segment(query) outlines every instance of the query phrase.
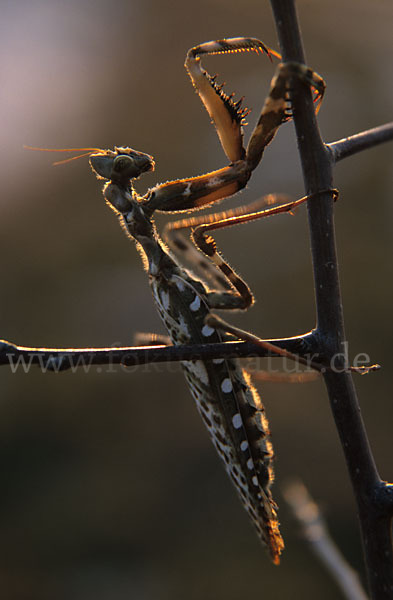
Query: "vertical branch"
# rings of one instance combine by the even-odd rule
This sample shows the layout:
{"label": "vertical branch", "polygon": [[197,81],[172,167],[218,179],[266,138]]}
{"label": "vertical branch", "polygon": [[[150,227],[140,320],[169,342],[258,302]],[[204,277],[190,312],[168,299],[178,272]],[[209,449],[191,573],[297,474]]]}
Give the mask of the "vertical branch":
{"label": "vertical branch", "polygon": [[[319,335],[324,338],[324,342],[333,345],[335,353],[341,352],[341,343],[345,338],[338,275],[333,218],[333,201],[331,193],[321,194],[319,202],[308,202],[312,254],[314,273],[317,316],[317,330]],[[296,130],[305,186],[307,195],[331,188],[333,179],[331,158],[322,141],[315,115],[311,91],[299,82],[293,81],[293,103],[295,115],[294,121]],[[284,61],[305,62],[303,49],[294,2],[290,0],[271,0],[276,19],[278,33]],[[332,323],[340,325],[334,332],[337,336],[336,340],[331,339]]]}
{"label": "vertical branch", "polygon": [[[384,486],[379,476],[369,444],[351,374],[330,371],[325,374],[325,381],[333,414],[345,457],[358,507],[369,586],[374,599],[389,598],[393,592],[393,583],[391,531],[391,510],[380,501],[380,493]],[[315,338],[319,353],[337,367],[342,367],[345,362],[342,345],[345,340],[344,322],[338,271],[333,213],[333,202],[331,194],[320,194],[319,198],[309,202],[308,212],[314,275],[317,318]],[[292,99],[295,125],[306,191],[308,195],[333,187],[333,156],[323,143],[317,125],[310,91],[302,83],[294,81]],[[294,0],[271,0],[284,61],[304,62],[304,54]]]}

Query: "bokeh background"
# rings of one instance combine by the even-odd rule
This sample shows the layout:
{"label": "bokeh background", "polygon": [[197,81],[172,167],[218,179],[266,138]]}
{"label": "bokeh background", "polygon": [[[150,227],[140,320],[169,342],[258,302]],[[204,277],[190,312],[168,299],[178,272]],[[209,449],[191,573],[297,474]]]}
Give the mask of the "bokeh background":
{"label": "bokeh background", "polygon": [[[305,546],[280,493],[286,481],[300,477],[321,506],[336,541],[353,566],[363,570],[354,500],[322,382],[301,385],[265,384],[261,392],[269,415],[277,458],[275,492],[287,548],[279,569],[270,565],[225,474],[194,407],[179,366],[174,364],[60,374],[1,370],[0,439],[0,586],[5,600],[209,599],[248,597],[329,599],[339,592]],[[187,49],[206,40],[243,35],[254,36],[277,48],[275,29],[268,1],[92,0],[2,0],[0,28],[0,107],[2,116],[0,254],[0,336],[19,344],[50,347],[130,345],[136,331],[162,331],[138,256],[106,206],[86,159],[53,168],[51,155],[23,150],[23,144],[45,147],[110,147],[126,144],[155,156],[157,169],[137,183],[141,192],[158,181],[200,174],[226,164],[212,126],[182,67]],[[392,479],[391,404],[392,210],[391,146],[384,145],[341,162],[336,169],[336,185],[342,192],[336,207],[337,239],[350,357],[363,352],[384,366],[381,372],[356,379],[362,410],[381,476]],[[390,0],[299,1],[298,5],[308,62],[324,76],[329,87],[319,118],[324,139],[329,142],[392,119],[391,39],[392,7]],[[284,216],[222,232],[217,238],[226,257],[250,283],[258,302],[248,313],[229,316],[233,322],[264,337],[291,336],[314,327],[314,305],[306,214],[303,208],[294,217]],[[304,195],[292,124],[284,126],[245,191],[224,206],[236,206],[271,192]],[[254,108],[248,120],[254,124],[274,70],[266,58],[249,54],[208,58],[205,64]]]}

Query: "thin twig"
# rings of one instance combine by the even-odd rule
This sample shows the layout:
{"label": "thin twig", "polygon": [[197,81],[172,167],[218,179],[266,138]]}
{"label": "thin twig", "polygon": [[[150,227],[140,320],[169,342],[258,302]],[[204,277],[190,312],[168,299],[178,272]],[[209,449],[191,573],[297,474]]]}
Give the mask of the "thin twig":
{"label": "thin twig", "polygon": [[351,156],[357,153],[385,142],[393,140],[393,122],[391,122],[359,133],[325,145],[331,151],[334,162],[338,162],[344,158]]}
{"label": "thin twig", "polygon": [[304,485],[300,482],[296,482],[286,487],[283,494],[293,513],[301,525],[305,539],[309,544],[314,553],[329,572],[347,600],[369,600],[360,582],[357,572],[349,565],[328,533],[327,527],[321,515],[319,508],[312,499]]}
{"label": "thin twig", "polygon": [[[92,365],[111,365],[120,364],[124,366],[139,365],[149,363],[204,359],[211,359],[221,357],[263,357],[275,354],[265,348],[242,341],[230,341],[222,343],[173,346],[154,345],[150,346],[99,348],[39,348],[19,346],[4,340],[0,340],[0,365],[9,365],[14,371],[18,368],[27,369],[33,364],[46,370],[61,371],[68,369],[85,368]],[[308,341],[313,338],[311,333],[300,336],[272,340],[268,340],[277,348],[285,348],[304,356],[309,352]]]}

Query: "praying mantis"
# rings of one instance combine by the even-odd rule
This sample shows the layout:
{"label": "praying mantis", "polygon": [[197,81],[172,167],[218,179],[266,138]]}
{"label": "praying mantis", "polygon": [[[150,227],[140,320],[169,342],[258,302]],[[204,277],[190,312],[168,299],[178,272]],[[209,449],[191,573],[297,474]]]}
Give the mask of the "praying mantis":
{"label": "praying mantis", "polygon": [[[202,68],[201,57],[216,54],[251,51],[282,58],[258,39],[242,37],[204,43],[189,50],[185,63],[188,74],[214,125],[229,164],[221,169],[199,176],[159,184],[139,196],[132,183],[144,173],[154,169],[154,159],[149,155],[131,148],[117,147],[112,150],[86,149],[92,169],[98,178],[106,180],[103,191],[106,202],[117,215],[126,234],[135,241],[145,266],[156,306],[173,345],[215,343],[231,339],[227,333],[215,329],[208,321],[212,310],[246,310],[253,302],[253,295],[247,283],[231,268],[218,251],[214,240],[208,231],[255,219],[277,212],[288,211],[305,199],[279,207],[245,214],[227,213],[205,223],[198,217],[183,220],[168,228],[164,241],[158,232],[153,219],[155,212],[179,213],[203,208],[235,194],[245,186],[261,160],[265,148],[273,138],[280,125],[291,118],[290,101],[290,85],[293,77],[299,78],[312,88],[317,105],[323,97],[325,86],[323,79],[308,67],[297,63],[280,63],[257,123],[246,149],[243,145],[243,124],[248,111],[223,91],[223,87]],[[237,359],[217,358],[210,360],[182,361],[184,373],[200,414],[209,432],[215,447],[262,541],[266,546],[274,563],[278,565],[284,545],[279,529],[276,504],[270,490],[274,479],[272,447],[269,428],[263,404],[248,375]],[[177,230],[193,226],[192,238],[198,251],[194,259],[195,267],[201,266],[209,283],[181,265],[176,256],[187,247],[187,243],[176,235]]]}

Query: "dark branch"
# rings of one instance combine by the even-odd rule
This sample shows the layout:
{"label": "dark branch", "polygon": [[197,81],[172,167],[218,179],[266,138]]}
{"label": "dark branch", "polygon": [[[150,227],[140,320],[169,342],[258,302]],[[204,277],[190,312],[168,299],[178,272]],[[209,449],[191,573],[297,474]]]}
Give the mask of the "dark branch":
{"label": "dark branch", "polygon": [[326,145],[331,152],[333,161],[337,162],[347,157],[385,142],[393,140],[393,122],[392,122],[348,137]]}
{"label": "dark branch", "polygon": [[[340,295],[333,223],[333,202],[331,193],[320,194],[319,200],[308,202],[311,241],[313,262],[317,316],[317,331],[328,353],[338,353],[344,340],[344,328]],[[292,100],[294,119],[303,171],[306,193],[309,195],[333,188],[332,179],[332,163],[330,155],[321,138],[315,116],[313,101],[310,89],[300,82],[293,79],[292,86]],[[290,0],[272,0],[272,4],[283,57],[285,61],[304,62],[304,55],[294,2]],[[335,328],[331,328],[334,322]]]}
{"label": "dark branch", "polygon": [[216,316],[211,315],[207,323],[234,335],[238,340],[209,344],[180,345],[176,346],[160,344],[125,347],[87,348],[42,348],[19,346],[5,340],[0,340],[0,366],[9,366],[14,372],[20,368],[26,371],[32,366],[37,366],[46,371],[58,372],[70,369],[85,368],[95,365],[112,365],[133,366],[151,363],[166,362],[177,362],[185,360],[207,360],[224,357],[229,358],[272,357],[288,359],[304,366],[322,373],[328,371],[349,371],[364,375],[380,369],[379,364],[356,366],[349,365],[347,355],[343,365],[336,366],[336,356],[329,364],[324,356],[318,353],[318,344],[314,331],[296,337],[264,340],[224,322]]}
{"label": "dark branch", "polygon": [[[164,346],[160,345],[139,347],[98,348],[70,349],[39,348],[18,346],[1,339],[0,344],[0,365],[9,365],[14,369],[25,366],[36,365],[46,370],[59,371],[94,365],[111,365],[120,364],[126,366],[130,366],[156,362],[162,362],[203,359],[211,359],[221,357],[261,357],[275,355],[272,351],[248,342],[231,341],[217,344],[199,344],[188,346]],[[303,357],[315,357],[312,351],[313,341],[313,333],[308,333],[301,336],[272,340],[268,340],[271,344],[297,354]]]}
{"label": "dark branch", "polygon": [[[328,371],[324,375],[330,402],[358,505],[368,579],[372,597],[379,600],[391,597],[393,590],[391,527],[391,510],[382,507],[378,499],[382,483],[376,468],[367,437],[351,374]],[[326,194],[308,202],[309,221],[313,262],[317,318],[316,338],[319,342],[319,352],[329,357],[339,353],[345,338],[344,323],[336,252],[332,197]],[[332,169],[334,162],[334,152],[349,155],[348,147],[334,150],[325,146],[321,139],[315,118],[310,91],[299,82],[293,81],[292,105],[305,186],[307,195],[326,189],[333,188]],[[295,7],[294,0],[271,0],[283,57],[287,61],[304,62],[304,55]],[[377,134],[373,140],[364,138],[369,146],[377,144],[381,134]]]}

